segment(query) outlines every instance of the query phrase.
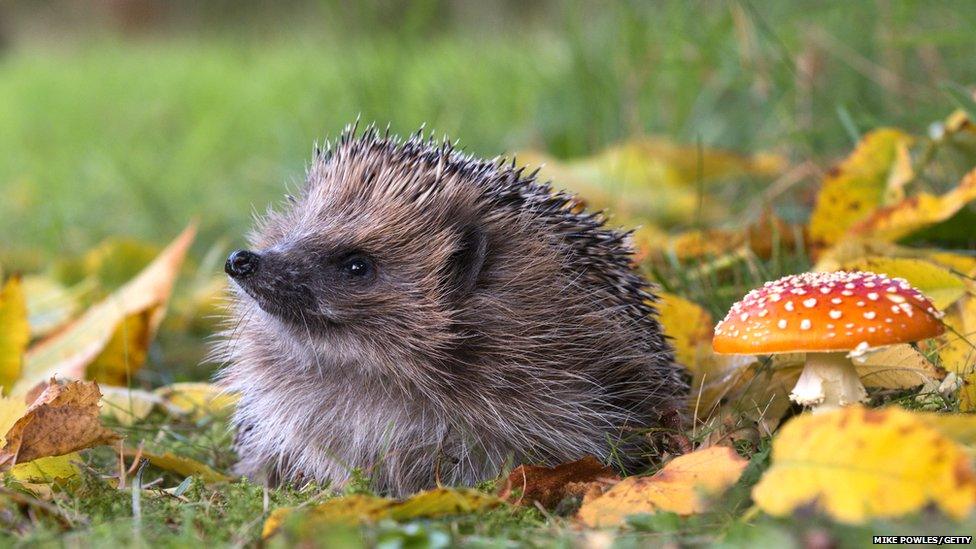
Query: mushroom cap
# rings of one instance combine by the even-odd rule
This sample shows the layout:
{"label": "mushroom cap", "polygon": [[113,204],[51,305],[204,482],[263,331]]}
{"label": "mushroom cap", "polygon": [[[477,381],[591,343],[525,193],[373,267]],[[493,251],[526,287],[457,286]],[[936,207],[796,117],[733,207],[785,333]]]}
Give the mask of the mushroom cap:
{"label": "mushroom cap", "polygon": [[713,351],[723,354],[768,354],[792,352],[835,352],[856,350],[885,345],[917,341],[940,335],[944,330],[941,314],[925,296],[902,279],[863,271],[806,273],[784,277],[751,291],[741,300],[733,305],[727,315],[714,329]]}

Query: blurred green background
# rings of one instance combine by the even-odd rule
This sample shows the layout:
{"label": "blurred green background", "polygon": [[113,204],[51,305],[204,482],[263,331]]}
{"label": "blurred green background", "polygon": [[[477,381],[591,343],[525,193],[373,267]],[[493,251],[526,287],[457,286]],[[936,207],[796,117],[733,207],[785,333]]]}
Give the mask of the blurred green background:
{"label": "blurred green background", "polygon": [[848,150],[862,130],[891,123],[920,133],[955,107],[946,87],[976,83],[972,29],[976,27],[976,3],[903,1],[827,2],[690,1],[644,2],[426,0],[414,2],[274,2],[126,0],[42,0],[0,3],[0,261],[10,268],[35,269],[56,255],[80,253],[107,236],[128,236],[164,244],[194,217],[202,223],[197,255],[221,238],[238,242],[254,213],[300,182],[314,142],[334,136],[358,116],[407,134],[422,125],[460,140],[466,150],[485,156],[536,148],[562,158],[586,155],[618,141],[653,133],[678,142],[785,154],[792,162],[827,161]]}

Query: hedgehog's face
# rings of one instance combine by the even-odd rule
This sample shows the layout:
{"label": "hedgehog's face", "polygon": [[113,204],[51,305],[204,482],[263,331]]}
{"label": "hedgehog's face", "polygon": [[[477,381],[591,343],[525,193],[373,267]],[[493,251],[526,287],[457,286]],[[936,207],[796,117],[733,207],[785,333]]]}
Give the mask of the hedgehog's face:
{"label": "hedgehog's face", "polygon": [[319,329],[350,322],[368,315],[378,290],[379,272],[375,260],[365,253],[354,249],[324,251],[307,249],[303,246],[275,247],[259,251],[239,250],[231,253],[225,264],[225,271],[262,310],[287,323],[299,325],[306,329]]}
{"label": "hedgehog's face", "polygon": [[487,241],[481,229],[462,210],[434,211],[384,199],[337,206],[335,200],[309,193],[279,214],[273,215],[253,239],[254,250],[237,250],[228,257],[225,270],[243,291],[242,299],[250,299],[303,345],[311,343],[327,354],[343,353],[352,360],[375,361],[378,356],[393,362],[411,353],[429,357],[444,351],[455,339],[454,315],[475,289],[487,255]]}

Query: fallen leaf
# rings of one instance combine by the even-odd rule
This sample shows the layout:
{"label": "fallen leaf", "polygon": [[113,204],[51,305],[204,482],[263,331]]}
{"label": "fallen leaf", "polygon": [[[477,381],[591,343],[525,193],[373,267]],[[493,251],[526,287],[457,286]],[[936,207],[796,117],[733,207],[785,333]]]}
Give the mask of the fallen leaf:
{"label": "fallen leaf", "polygon": [[971,448],[976,445],[976,415],[972,414],[953,414],[929,412],[916,412],[914,415],[921,421],[934,428],[944,435],[961,444]]}
{"label": "fallen leaf", "polygon": [[561,161],[542,153],[530,151],[520,152],[517,156],[522,165],[543,166],[539,178],[553,180],[557,188],[566,188],[578,194],[587,206],[595,210],[611,210],[616,219],[632,224],[652,222],[665,224],[686,222],[693,215],[705,220],[718,218],[727,211],[725,205],[715,201],[700,202],[698,184],[713,188],[721,180],[745,176],[770,177],[785,169],[786,161],[781,157],[767,154],[750,157],[716,149],[678,145],[661,138],[647,137],[610,147],[590,157]]}
{"label": "fallen leaf", "polygon": [[702,497],[702,492],[713,494],[723,491],[737,482],[748,461],[737,455],[733,449],[726,447],[711,447],[675,458],[656,474],[649,477],[628,477],[597,498],[584,502],[576,517],[587,527],[609,527],[622,525],[626,517],[634,514],[664,511],[685,515],[700,513],[707,509],[707,500]]}
{"label": "fallen leaf", "polygon": [[804,227],[789,224],[774,215],[764,214],[758,221],[745,227],[731,228],[713,228],[687,231],[673,235],[654,233],[645,236],[639,229],[635,234],[634,239],[639,252],[638,261],[647,258],[659,262],[672,258],[682,261],[705,257],[716,258],[731,254],[741,254],[745,249],[756,257],[769,258],[776,249],[792,249],[804,236]]}
{"label": "fallen leaf", "polygon": [[946,370],[964,376],[973,372],[976,365],[976,297],[968,295],[947,309],[942,321],[948,330],[933,341],[941,363]]}
{"label": "fallen leaf", "polygon": [[912,141],[912,137],[898,129],[882,128],[866,134],[856,148],[841,164],[830,171],[823,182],[809,222],[809,234],[814,248],[823,249],[840,241],[854,225],[882,206],[889,187],[889,178],[894,177],[896,186],[901,187],[905,167],[899,165],[900,149],[907,147]]}
{"label": "fallen leaf", "polygon": [[[0,470],[6,470],[19,463],[26,463],[42,457],[63,455],[94,446],[111,443],[118,439],[117,435],[100,424],[99,413],[100,392],[96,382],[73,381],[62,385],[52,380],[40,395],[13,424],[5,433],[0,451]],[[16,409],[7,405],[6,410]]]}
{"label": "fallen leaf", "polygon": [[73,478],[79,474],[79,467],[74,463],[82,461],[78,453],[74,452],[64,455],[39,458],[29,462],[16,465],[10,469],[10,476],[22,483],[46,483]]}
{"label": "fallen leaf", "polygon": [[262,537],[266,539],[278,531],[288,518],[296,513],[303,513],[304,523],[354,525],[388,519],[403,521],[419,518],[430,518],[476,512],[496,507],[504,502],[498,498],[472,489],[454,488],[440,488],[421,492],[402,501],[378,496],[358,494],[335,498],[309,508],[299,508],[287,507],[274,510],[265,522],[262,531]]}
{"label": "fallen leaf", "polygon": [[859,270],[872,272],[889,276],[903,278],[930,299],[938,310],[944,310],[966,293],[967,286],[964,280],[945,267],[924,259],[871,256],[845,262],[841,266],[842,270]]}
{"label": "fallen leaf", "polygon": [[943,322],[946,327],[946,332],[933,342],[929,342],[938,354],[941,365],[948,371],[954,373],[963,382],[958,392],[960,410],[964,412],[976,411],[976,296],[967,295],[947,310]]}
{"label": "fallen leaf", "polygon": [[239,395],[227,391],[219,386],[207,383],[197,382],[183,382],[161,387],[155,390],[155,394],[169,404],[194,418],[198,419],[213,415],[223,415],[231,412],[239,399]]}
{"label": "fallen leaf", "polygon": [[774,356],[771,362],[758,361],[755,357],[736,355],[717,355],[725,359],[740,358],[739,367],[728,370],[725,377],[714,377],[711,382],[706,378],[704,387],[693,386],[694,395],[700,388],[701,402],[697,404],[697,421],[701,425],[700,430],[708,434],[709,445],[730,445],[734,440],[736,430],[742,428],[744,422],[753,422],[760,435],[769,436],[777,428],[781,420],[792,405],[789,396],[801,373],[803,364],[803,354],[783,354]]}
{"label": "fallen leaf", "polygon": [[896,241],[920,230],[947,220],[957,213],[965,206],[976,199],[976,170],[968,173],[955,188],[940,196],[933,195],[929,193],[921,193],[905,198],[901,202],[879,209],[867,218],[852,226],[850,230],[851,234],[859,237],[891,241]]}
{"label": "fallen leaf", "polygon": [[99,354],[86,368],[86,377],[106,385],[125,386],[131,384],[133,373],[143,365],[147,357],[150,343],[154,334],[151,324],[157,308],[153,307],[128,315],[120,322],[111,338]]}
{"label": "fallen leaf", "polygon": [[693,371],[701,357],[702,353],[710,350],[712,334],[714,323],[710,314],[697,304],[681,297],[667,292],[658,292],[658,301],[656,305],[662,327],[666,336],[670,338],[675,351],[678,362]]}
{"label": "fallen leaf", "polygon": [[27,410],[28,405],[22,398],[7,396],[0,396],[0,447],[6,442],[4,435],[23,417]]}
{"label": "fallen leaf", "polygon": [[[394,500],[377,496],[364,494],[355,494],[329,500],[304,511],[305,522],[309,523],[330,524],[356,524],[372,521],[378,516],[384,516],[389,507],[395,504]],[[291,507],[275,509],[267,518],[262,529],[262,538],[267,539],[278,531],[287,519],[302,510]]]}
{"label": "fallen leaf", "polygon": [[689,400],[689,408],[700,419],[711,415],[722,402],[738,401],[742,392],[754,382],[758,367],[758,357],[751,355],[719,355],[712,353],[710,344],[704,352],[710,353],[700,357],[698,363],[690,368],[692,375],[692,396]]}
{"label": "fallen leaf", "polygon": [[165,306],[181,264],[195,233],[195,228],[189,227],[135,278],[103,301],[90,308],[78,319],[54,335],[29,349],[26,356],[23,376],[14,387],[14,394],[22,394],[39,383],[55,375],[77,379],[85,377],[86,369],[106,348],[122,323],[129,316],[148,311],[150,332],[154,333],[160,322],[165,311]]}
{"label": "fallen leaf", "polygon": [[902,246],[889,242],[852,237],[846,239],[820,254],[817,263],[812,270],[818,272],[828,272],[842,270],[844,265],[853,263],[869,257],[920,259],[937,265],[963,276],[973,276],[976,272],[976,257],[938,249],[914,248]]}
{"label": "fallen leaf", "polygon": [[541,504],[543,507],[551,509],[564,499],[571,496],[582,496],[586,489],[586,485],[593,483],[604,485],[620,480],[618,474],[612,469],[590,455],[580,460],[552,467],[521,465],[513,470],[508,477],[499,497],[511,503],[527,505]]}
{"label": "fallen leaf", "polygon": [[921,385],[930,380],[942,380],[945,376],[945,371],[937,367],[923,355],[910,345],[906,344],[890,345],[872,349],[852,357],[852,361],[864,385],[868,387],[875,387],[892,389],[909,388]]}
{"label": "fallen leaf", "polygon": [[122,454],[129,458],[140,456],[146,459],[154,466],[164,470],[172,472],[185,477],[196,476],[208,483],[228,482],[234,478],[219,472],[207,465],[194,459],[168,452],[159,454],[125,447]]}
{"label": "fallen leaf", "polygon": [[101,413],[103,417],[111,417],[122,426],[130,426],[146,418],[156,407],[169,408],[168,403],[163,399],[154,393],[146,391],[124,387],[102,386]]}
{"label": "fallen leaf", "polygon": [[49,334],[68,323],[77,312],[80,307],[81,299],[92,289],[93,285],[84,283],[68,288],[56,280],[46,276],[33,275],[23,277],[22,284],[27,304],[28,316],[32,338],[38,338]]}
{"label": "fallen leaf", "polygon": [[9,392],[13,385],[20,376],[22,371],[24,356],[30,337],[30,328],[28,322],[27,306],[19,277],[12,277],[4,285],[0,293],[0,393]]}
{"label": "fallen leaf", "polygon": [[895,517],[917,511],[929,504],[933,504],[952,517],[961,518],[967,515],[976,501],[976,479],[969,460],[962,448],[914,414],[899,408],[872,410],[856,405],[820,414],[804,414],[793,419],[782,428],[773,443],[771,466],[753,490],[753,499],[761,509],[772,515],[783,516],[810,504],[842,523],[860,523],[872,518]]}
{"label": "fallen leaf", "polygon": [[63,283],[72,285],[87,281],[93,282],[103,290],[110,290],[120,287],[135,276],[159,254],[159,248],[154,245],[127,238],[109,238],[88,251],[80,257],[70,257],[56,262],[52,269],[54,276]]}
{"label": "fallen leaf", "polygon": [[398,521],[404,521],[419,518],[434,518],[453,515],[473,513],[496,507],[503,503],[499,498],[473,489],[451,488],[439,488],[421,492],[401,501],[389,508],[388,517]]}

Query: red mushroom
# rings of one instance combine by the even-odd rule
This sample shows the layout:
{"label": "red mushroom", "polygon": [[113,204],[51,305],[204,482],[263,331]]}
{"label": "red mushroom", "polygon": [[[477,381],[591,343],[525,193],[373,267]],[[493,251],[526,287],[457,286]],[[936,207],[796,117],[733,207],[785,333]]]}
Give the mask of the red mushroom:
{"label": "red mushroom", "polygon": [[941,316],[929,299],[902,279],[866,272],[807,273],[785,277],[750,292],[732,307],[726,317],[716,325],[712,348],[719,354],[755,354],[806,353],[805,369],[789,397],[796,402],[818,411],[866,400],[866,391],[851,361],[851,353],[861,353],[873,347],[918,341],[936,336],[944,332]]}

